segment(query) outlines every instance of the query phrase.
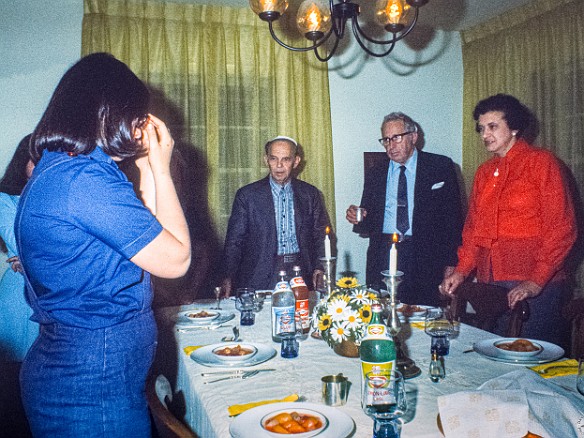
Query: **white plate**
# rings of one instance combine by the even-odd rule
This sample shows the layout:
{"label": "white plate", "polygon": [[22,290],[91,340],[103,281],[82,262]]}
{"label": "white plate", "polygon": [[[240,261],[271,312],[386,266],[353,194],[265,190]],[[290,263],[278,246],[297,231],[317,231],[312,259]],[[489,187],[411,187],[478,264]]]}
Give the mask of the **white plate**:
{"label": "white plate", "polygon": [[[264,417],[273,413],[274,415],[283,410],[289,411],[300,410],[309,410],[314,411],[324,416],[328,421],[328,426],[315,435],[320,438],[344,438],[348,437],[353,433],[355,426],[353,419],[345,413],[335,408],[323,405],[308,403],[289,402],[285,403],[277,403],[259,406],[246,411],[237,417],[230,425],[230,432],[233,438],[255,438],[268,435],[261,425],[261,421]],[[296,435],[292,434],[288,436],[294,437]]]}
{"label": "white plate", "polygon": [[[207,309],[192,309],[187,311],[182,312],[183,316],[192,322],[196,322],[205,323],[217,319],[220,315],[219,311],[215,310]],[[201,313],[204,312],[209,316],[199,317],[193,316]]]}
{"label": "white plate", "polygon": [[[175,316],[175,320],[176,326],[181,328],[194,327],[201,327],[215,325],[220,325],[228,321],[232,320],[235,316],[233,312],[222,310],[213,310],[209,309],[209,311],[217,312],[219,314],[216,318],[200,321],[197,319],[188,317],[187,314],[193,313],[193,309],[189,309],[178,312]],[[194,309],[199,311],[204,309]]]}
{"label": "white plate", "polygon": [[558,359],[564,356],[564,350],[560,347],[552,343],[538,340],[528,339],[530,341],[539,344],[543,349],[538,355],[529,357],[522,359],[510,358],[504,354],[504,351],[495,346],[495,342],[503,341],[512,342],[518,338],[498,338],[494,339],[487,339],[473,344],[474,351],[491,360],[513,364],[524,365],[535,365],[550,362]]}
{"label": "white plate", "polygon": [[277,352],[272,346],[258,343],[248,343],[252,346],[257,349],[257,352],[251,357],[238,361],[226,361],[219,356],[213,353],[213,350],[219,347],[229,345],[226,343],[218,343],[202,347],[192,352],[190,356],[192,360],[202,365],[211,367],[215,366],[228,367],[247,367],[256,365],[267,361],[273,358]]}
{"label": "white plate", "polygon": [[422,305],[418,305],[416,306],[424,310],[422,310],[415,312],[410,316],[406,316],[401,312],[399,310],[403,303],[398,306],[398,313],[401,322],[407,321],[410,322],[420,322],[425,320],[425,315],[427,310],[432,309],[436,308],[432,306]]}
{"label": "white plate", "polygon": [[[212,350],[212,354],[214,354],[221,361],[229,363],[234,362],[241,362],[246,361],[252,358],[256,354],[258,350],[253,344],[233,342],[229,343],[221,344]],[[239,346],[243,349],[246,349],[250,351],[250,353],[246,355],[238,356],[223,356],[215,353],[217,351],[226,348],[234,348],[236,347]]]}

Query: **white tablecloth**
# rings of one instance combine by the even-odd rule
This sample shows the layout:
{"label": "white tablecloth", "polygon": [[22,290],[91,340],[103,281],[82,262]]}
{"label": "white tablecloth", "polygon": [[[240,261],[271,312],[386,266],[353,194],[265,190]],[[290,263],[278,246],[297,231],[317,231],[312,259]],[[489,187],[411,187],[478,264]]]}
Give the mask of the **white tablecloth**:
{"label": "white tablecloth", "polygon": [[[336,355],[324,341],[311,338],[301,342],[299,358],[285,360],[279,356],[279,345],[272,342],[270,332],[270,308],[268,303],[257,315],[255,325],[239,327],[243,341],[263,343],[274,346],[278,352],[276,358],[253,368],[274,368],[278,371],[262,373],[249,380],[231,380],[205,385],[200,373],[217,370],[196,363],[182,351],[184,347],[217,343],[223,336],[231,334],[231,327],[223,327],[212,331],[202,330],[179,332],[174,328],[173,315],[189,306],[162,309],[158,313],[159,329],[173,334],[176,344],[173,351],[178,351],[176,390],[185,400],[186,409],[185,420],[201,438],[229,438],[229,427],[234,418],[228,417],[227,406],[267,399],[277,399],[295,393],[306,398],[307,402],[322,404],[321,395],[321,376],[342,373],[347,376],[352,384],[346,405],[338,408],[352,417],[356,425],[354,437],[372,437],[372,420],[363,413],[360,404],[360,362],[358,358],[347,358]],[[446,378],[439,383],[431,383],[427,372],[430,360],[430,339],[422,330],[405,324],[399,337],[405,339],[409,355],[423,371],[421,375],[406,382],[408,406],[401,437],[441,437],[437,425],[438,406],[436,400],[438,396],[465,390],[473,390],[488,380],[517,369],[516,365],[492,361],[474,352],[464,353],[476,341],[496,337],[490,333],[462,324],[459,336],[451,341],[450,354],[445,358]],[[222,308],[236,312],[236,318],[228,324],[239,324],[239,312],[235,311],[233,301],[222,301]],[[197,303],[197,308],[208,307],[213,303]],[[161,345],[161,354],[167,354]]]}

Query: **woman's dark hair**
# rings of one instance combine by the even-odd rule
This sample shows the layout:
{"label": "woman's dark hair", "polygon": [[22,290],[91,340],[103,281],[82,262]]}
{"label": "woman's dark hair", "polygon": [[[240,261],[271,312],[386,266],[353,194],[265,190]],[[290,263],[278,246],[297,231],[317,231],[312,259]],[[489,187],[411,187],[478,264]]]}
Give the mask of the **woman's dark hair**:
{"label": "woman's dark hair", "polygon": [[480,116],[492,111],[499,111],[503,113],[503,117],[511,130],[517,131],[517,138],[522,137],[525,131],[529,126],[533,118],[531,111],[516,98],[510,95],[504,94],[497,94],[480,101],[476,106],[473,112],[473,117],[476,122]]}
{"label": "woman's dark hair", "polygon": [[73,154],[90,154],[98,145],[107,154],[113,157],[125,158],[134,156],[143,150],[133,136],[134,130],[146,121],[148,114],[149,93],[147,88],[133,72],[123,63],[107,53],[95,53],[82,58],[65,73],[58,85],[39,123],[33,133],[31,141],[31,153],[33,160],[38,161],[44,150],[67,152]]}
{"label": "woman's dark hair", "polygon": [[20,141],[12,158],[7,167],[3,177],[0,181],[0,192],[9,194],[10,195],[20,195],[28,180],[27,169],[27,165],[31,158],[29,149],[31,136],[30,133]]}

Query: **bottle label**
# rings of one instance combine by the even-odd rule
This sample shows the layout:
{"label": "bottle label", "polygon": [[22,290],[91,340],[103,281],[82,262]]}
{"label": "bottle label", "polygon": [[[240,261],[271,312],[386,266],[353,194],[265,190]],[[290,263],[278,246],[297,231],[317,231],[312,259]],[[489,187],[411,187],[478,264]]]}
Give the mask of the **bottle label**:
{"label": "bottle label", "polygon": [[385,375],[376,376],[370,377],[367,382],[367,387],[365,388],[366,394],[366,406],[375,407],[375,410],[379,412],[390,412],[395,409],[395,407],[397,400],[395,393],[395,383]]}
{"label": "bottle label", "polygon": [[277,283],[274,289],[274,292],[283,291],[291,291],[291,289],[289,283],[286,281],[281,281]]}
{"label": "bottle label", "polygon": [[309,300],[307,299],[305,300],[296,300],[296,311],[299,317],[299,322],[303,330],[309,328],[310,326]]}
{"label": "bottle label", "polygon": [[362,361],[361,364],[362,366],[363,378],[365,378],[366,374],[369,373],[379,374],[383,372],[391,372],[394,366],[394,361],[378,363],[372,362]]}
{"label": "bottle label", "polygon": [[290,306],[288,307],[272,307],[272,335],[277,335],[281,333],[290,333],[295,332],[295,306]]}
{"label": "bottle label", "polygon": [[367,330],[364,339],[367,338],[367,339],[372,338],[387,338],[387,333],[386,326],[383,324],[371,324],[367,326]]}
{"label": "bottle label", "polygon": [[297,287],[306,286],[305,282],[302,277],[295,277],[290,280],[290,285],[292,288]]}

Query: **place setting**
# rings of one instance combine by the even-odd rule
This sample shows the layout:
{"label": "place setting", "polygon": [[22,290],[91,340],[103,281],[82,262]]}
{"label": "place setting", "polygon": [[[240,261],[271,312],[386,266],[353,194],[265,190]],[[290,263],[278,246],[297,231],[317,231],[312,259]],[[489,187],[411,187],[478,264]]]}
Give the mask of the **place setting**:
{"label": "place setting", "polygon": [[564,356],[565,352],[562,348],[552,343],[545,341],[521,338],[493,338],[480,341],[473,344],[472,350],[485,357],[491,360],[505,363],[521,365],[531,365],[542,364],[556,360]]}
{"label": "place setting", "polygon": [[218,366],[231,368],[234,367],[249,367],[263,363],[275,357],[277,352],[275,348],[261,343],[233,342],[217,343],[204,346],[193,351],[190,355],[191,359],[200,364],[205,366],[214,367]]}
{"label": "place setting", "polygon": [[218,328],[235,318],[235,314],[227,310],[203,308],[193,308],[179,311],[174,317],[176,330],[194,329],[211,330]]}

